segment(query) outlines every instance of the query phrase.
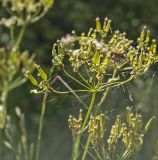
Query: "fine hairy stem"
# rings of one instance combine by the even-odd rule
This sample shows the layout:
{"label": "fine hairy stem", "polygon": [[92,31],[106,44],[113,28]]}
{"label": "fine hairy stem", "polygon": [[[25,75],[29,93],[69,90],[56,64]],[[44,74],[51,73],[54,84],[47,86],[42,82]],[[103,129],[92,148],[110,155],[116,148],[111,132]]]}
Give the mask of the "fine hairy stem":
{"label": "fine hairy stem", "polygon": [[93,93],[90,105],[87,112],[86,116],[81,129],[80,133],[78,134],[76,142],[73,156],[73,160],[77,160],[79,152],[80,142],[81,136],[83,132],[89,118],[94,105],[95,100],[96,96],[96,91],[94,92]]}
{"label": "fine hairy stem", "polygon": [[38,136],[37,145],[36,149],[35,160],[39,160],[40,147],[42,134],[43,124],[44,118],[46,107],[47,92],[46,92],[43,97],[42,103],[42,107],[40,119],[39,125]]}

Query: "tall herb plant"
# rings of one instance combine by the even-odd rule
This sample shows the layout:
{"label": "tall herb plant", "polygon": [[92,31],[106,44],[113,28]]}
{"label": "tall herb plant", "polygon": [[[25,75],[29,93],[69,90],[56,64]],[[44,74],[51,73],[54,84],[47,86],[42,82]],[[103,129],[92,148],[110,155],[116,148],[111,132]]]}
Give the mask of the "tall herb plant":
{"label": "tall herb plant", "polygon": [[[106,109],[106,105],[102,111],[101,107],[107,96],[111,90],[127,83],[146,73],[155,62],[157,62],[158,58],[156,54],[156,40],[150,38],[150,32],[145,26],[136,41],[131,40],[126,37],[126,33],[122,33],[118,30],[114,31],[111,30],[111,21],[106,17],[102,26],[99,18],[96,18],[96,24],[95,29],[91,28],[88,33],[82,33],[79,37],[74,31],[69,35],[57,41],[54,45],[52,51],[52,66],[49,77],[39,65],[35,65],[36,68],[40,77],[40,80],[35,77],[28,71],[27,76],[36,87],[32,92],[37,94],[44,93],[38,137],[38,148],[36,154],[36,160],[39,158],[39,153],[43,122],[46,106],[46,101],[48,94],[53,93],[63,94],[70,93],[86,92],[92,95],[89,105],[83,115],[83,109],[80,110],[78,119],[70,115],[68,122],[69,126],[72,130],[73,140],[72,160],[76,160],[80,159],[85,160],[88,154],[93,159],[103,160],[101,159],[110,160],[122,160],[129,159],[135,152],[139,151],[143,143],[145,133],[150,127],[153,118],[151,118],[143,128],[143,121],[141,115],[129,108],[127,108],[125,115],[118,115],[112,127],[109,127],[107,120],[108,116],[104,112]],[[58,70],[62,71],[70,80],[76,82],[77,86],[75,89],[71,89],[67,91],[59,90],[53,87],[54,79],[52,75],[52,71],[56,72]],[[101,98],[99,102],[95,99],[99,94]],[[109,132],[106,134],[107,128],[111,128]]]}

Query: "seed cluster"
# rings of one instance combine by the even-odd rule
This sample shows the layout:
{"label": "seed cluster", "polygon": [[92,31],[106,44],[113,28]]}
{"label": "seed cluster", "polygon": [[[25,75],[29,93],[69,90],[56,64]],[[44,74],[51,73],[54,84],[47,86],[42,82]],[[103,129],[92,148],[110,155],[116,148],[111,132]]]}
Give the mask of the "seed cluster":
{"label": "seed cluster", "polygon": [[[77,118],[71,115],[69,116],[68,121],[69,128],[71,129],[74,136],[74,159],[77,159],[82,137],[84,132],[84,139],[87,135],[87,140],[86,145],[82,144],[85,149],[83,153],[83,159],[85,159],[87,153],[93,150],[92,153],[96,153],[96,156],[100,159],[112,159],[121,160],[129,158],[134,153],[140,150],[141,146],[143,145],[144,135],[151,125],[153,118],[148,121],[145,127],[143,127],[143,123],[142,116],[128,107],[125,114],[117,115],[113,125],[111,127],[111,120],[109,124],[107,124],[108,115],[104,114],[97,115],[97,110],[93,107],[95,104],[95,97],[98,92],[104,92],[104,94],[97,106],[99,108],[101,103],[105,100],[106,96],[111,88],[122,85],[147,72],[152,64],[158,61],[158,57],[156,54],[156,40],[150,40],[150,32],[145,26],[136,42],[127,38],[126,33],[122,33],[117,30],[111,33],[111,21],[106,17],[102,26],[99,18],[96,18],[96,25],[95,30],[91,28],[87,34],[83,33],[79,36],[76,35],[75,31],[55,43],[52,50],[53,61],[53,67],[60,69],[72,80],[74,81],[84,88],[73,90],[72,93],[79,92],[84,92],[93,93],[92,99],[84,120],[82,110],[79,111],[79,115]],[[42,93],[51,91],[57,93],[71,93],[69,92],[64,92],[56,90],[51,87],[51,83],[43,69],[38,65],[34,65],[40,78],[40,81],[35,78],[30,72],[26,72],[27,76],[38,89],[32,90],[33,93]],[[67,71],[71,69],[71,74]],[[72,67],[67,67],[69,65]],[[96,115],[92,115],[92,113]]]}
{"label": "seed cluster", "polygon": [[122,142],[124,147],[126,148],[126,152],[127,156],[129,156],[140,149],[143,143],[144,135],[144,131],[142,123],[142,117],[140,114],[136,113],[135,114],[130,110],[132,109],[128,108],[126,109],[125,120],[123,121],[121,120],[121,116],[117,116],[116,120],[113,126],[112,127],[110,135],[108,139],[108,149],[109,151],[114,150],[118,143]]}
{"label": "seed cluster", "polygon": [[38,73],[39,78],[40,76],[40,81],[39,83],[37,79],[36,81],[36,79],[32,74],[31,72],[27,71],[26,74],[27,78],[31,81],[33,85],[37,87],[37,89],[35,89],[31,90],[31,93],[37,94],[45,92],[49,90],[49,84],[48,80],[47,75],[43,69],[42,69],[40,65],[35,64],[34,66]]}
{"label": "seed cluster", "polygon": [[102,139],[103,139],[105,131],[106,120],[107,118],[105,114],[101,114],[95,117],[93,116],[90,117],[89,124],[88,132],[91,136],[91,142],[93,146],[93,147],[97,148]]}
{"label": "seed cluster", "polygon": [[[111,127],[111,131],[109,133],[109,127],[110,125],[107,114],[102,114],[95,116],[91,116],[88,123],[88,127],[85,127],[84,132],[87,133],[88,137],[90,137],[90,141],[93,149],[98,151],[98,153],[102,151],[103,147],[105,147],[104,149],[105,153],[106,151],[107,157],[111,157],[111,155],[115,154],[115,157],[119,158],[122,157],[126,158],[131,156],[134,153],[140,150],[140,149],[143,144],[144,138],[145,132],[146,134],[145,128],[149,126],[149,122],[151,126],[151,123],[152,119],[149,120],[145,126],[144,128],[143,124],[142,115],[137,112],[132,110],[132,108],[127,107],[125,113],[121,115],[117,115],[114,123]],[[80,110],[78,118],[74,118],[71,114],[68,119],[68,123],[69,127],[75,135],[81,134],[80,133],[83,123],[82,124],[83,120],[82,110]],[[118,153],[114,153],[116,149],[121,151]]]}
{"label": "seed cluster", "polygon": [[71,130],[72,128],[72,130],[75,134],[79,134],[80,132],[81,131],[83,118],[81,117],[83,117],[82,113],[83,115],[83,111],[81,108],[79,112],[79,116],[80,117],[76,118],[71,115],[69,116],[68,121],[68,125]]}
{"label": "seed cluster", "polygon": [[118,68],[120,75],[124,75],[126,77],[140,75],[146,72],[151,64],[158,60],[158,58],[156,55],[156,40],[150,40],[150,32],[145,26],[143,29],[139,37],[136,42],[130,40],[126,37],[126,33],[122,33],[118,30],[111,33],[111,20],[105,18],[103,26],[102,26],[99,17],[96,20],[96,28],[94,29],[91,28],[87,34],[83,33],[81,36],[77,36],[74,30],[71,35],[67,35],[67,37],[57,41],[54,45],[52,52],[53,60],[53,64],[59,67],[64,67],[63,59],[67,57],[74,71],[74,72],[78,72],[82,70],[86,66],[91,75],[95,75],[96,80],[99,80],[108,75],[114,70]]}

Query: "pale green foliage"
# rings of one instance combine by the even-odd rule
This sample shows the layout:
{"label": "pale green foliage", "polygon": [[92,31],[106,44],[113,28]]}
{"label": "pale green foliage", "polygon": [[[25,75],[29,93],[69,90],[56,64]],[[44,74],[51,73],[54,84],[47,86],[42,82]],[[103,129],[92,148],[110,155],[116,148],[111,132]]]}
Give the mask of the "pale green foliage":
{"label": "pale green foliage", "polygon": [[34,56],[33,54],[30,58],[29,55],[30,54],[26,51],[23,52],[11,50],[9,55],[7,55],[7,50],[4,48],[0,48],[0,86],[1,100],[0,119],[0,128],[3,128],[5,124],[6,112],[7,108],[6,107],[6,99],[8,92],[21,85],[26,82],[27,79],[23,77],[23,75],[26,71],[27,69],[32,70],[32,66],[34,62]]}
{"label": "pale green foliage", "polygon": [[[34,62],[34,56],[33,54],[30,58],[29,55],[30,54],[26,51],[22,52],[18,51],[11,51],[8,57],[7,54],[7,50],[6,52],[5,48],[1,48],[0,53],[0,58],[1,56],[0,63],[0,67],[1,65],[0,72],[0,86],[1,92],[4,87],[4,85],[6,81],[9,82],[9,90],[13,88],[14,88],[13,83],[15,86],[15,81],[17,85],[17,83],[20,78],[16,79],[16,73],[20,72],[25,73],[27,69],[32,70],[32,66]],[[23,77],[21,74],[21,78]]]}
{"label": "pale green foliage", "polygon": [[1,0],[1,2],[2,4],[11,16],[12,17],[8,18],[9,19],[4,18],[1,20],[1,24],[3,24],[7,27],[9,27],[15,25],[20,26],[25,24],[26,23],[32,23],[37,21],[43,17],[47,12],[52,5],[53,5],[54,1],[55,0],[37,0],[39,1],[31,0]]}
{"label": "pale green foliage", "polygon": [[[23,75],[26,71],[27,70],[32,70],[34,55],[30,57],[28,52],[26,51],[22,52],[20,49],[20,45],[25,32],[26,28],[29,24],[37,21],[43,17],[48,11],[53,4],[55,0],[38,0],[40,1],[32,0],[0,0],[1,4],[5,9],[9,15],[8,18],[3,18],[0,20],[0,24],[5,26],[4,27],[10,28],[9,29],[9,47],[4,47],[0,48],[0,92],[1,96],[0,123],[0,128],[3,128],[5,123],[5,119],[7,112],[7,97],[10,91],[15,88],[26,82],[26,78],[23,77]],[[47,77],[42,77],[45,78]]]}
{"label": "pale green foliage", "polygon": [[[8,14],[7,18],[2,18],[0,21],[0,26],[9,28],[9,40],[8,44],[4,47],[0,48],[0,131],[3,133],[4,128],[7,127],[8,123],[6,120],[7,118],[7,101],[9,92],[19,86],[26,82],[26,78],[24,76],[27,70],[32,71],[33,67],[34,59],[34,55],[30,56],[27,51],[22,52],[20,49],[20,45],[26,29],[28,25],[37,21],[41,19],[48,11],[53,4],[55,0],[0,0],[1,5],[3,6],[5,10]],[[22,159],[33,159],[29,155],[28,151],[24,143],[28,140],[23,141],[24,135],[22,135],[22,139],[18,141],[17,149],[16,158],[17,160]],[[39,66],[35,66],[41,76],[42,80],[47,80],[47,77],[43,70]],[[29,72],[25,75],[28,76],[35,86],[39,86],[37,82]],[[10,148],[11,144],[10,145],[7,141],[6,143]],[[37,160],[39,155],[36,153]],[[0,148],[2,145],[0,140],[0,142]],[[14,149],[11,150],[14,151]]]}

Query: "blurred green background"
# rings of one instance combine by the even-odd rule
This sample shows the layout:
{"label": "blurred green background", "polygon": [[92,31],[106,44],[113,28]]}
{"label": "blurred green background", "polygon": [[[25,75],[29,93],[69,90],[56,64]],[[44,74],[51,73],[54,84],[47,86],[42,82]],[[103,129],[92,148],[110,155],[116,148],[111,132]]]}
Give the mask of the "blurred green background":
{"label": "blurred green background", "polygon": [[[51,64],[51,50],[54,42],[59,38],[74,30],[79,34],[83,32],[87,32],[89,28],[95,26],[95,18],[99,16],[103,20],[106,16],[112,20],[112,30],[118,29],[127,32],[127,37],[135,39],[138,36],[143,25],[147,25],[151,31],[153,38],[158,38],[158,0],[56,0],[54,5],[43,19],[36,23],[29,26],[25,35],[22,46],[23,50],[29,50],[31,53],[36,52],[36,61],[48,70]],[[124,92],[120,89],[109,95],[106,105],[108,109],[113,108],[112,115],[122,111],[127,105],[132,104],[130,105],[136,104],[142,110],[144,117],[144,121],[147,121],[149,117],[154,115],[157,117],[153,124],[149,133],[145,138],[145,142],[141,151],[132,159],[143,160],[152,160],[152,156],[155,151],[154,145],[158,139],[158,96],[157,92],[158,88],[158,75],[156,72],[158,68],[155,64],[148,74],[132,83],[125,86],[125,90]],[[46,160],[69,160],[71,155],[71,132],[67,126],[67,119],[69,114],[78,111],[80,104],[74,99],[72,95],[52,95],[49,99],[47,103],[48,104],[44,127],[43,139],[41,153],[41,159]],[[13,91],[9,96],[9,111],[11,114],[16,106],[19,106],[26,115],[28,130],[30,141],[32,141],[36,139],[40,109],[41,98],[37,95],[31,95],[29,91],[32,87],[29,82]],[[2,42],[6,42],[6,35],[2,29],[0,32],[0,38]],[[90,95],[82,95],[83,100],[87,100]],[[128,93],[129,91],[132,95],[133,101],[129,100]],[[153,78],[151,73],[155,73]]]}

